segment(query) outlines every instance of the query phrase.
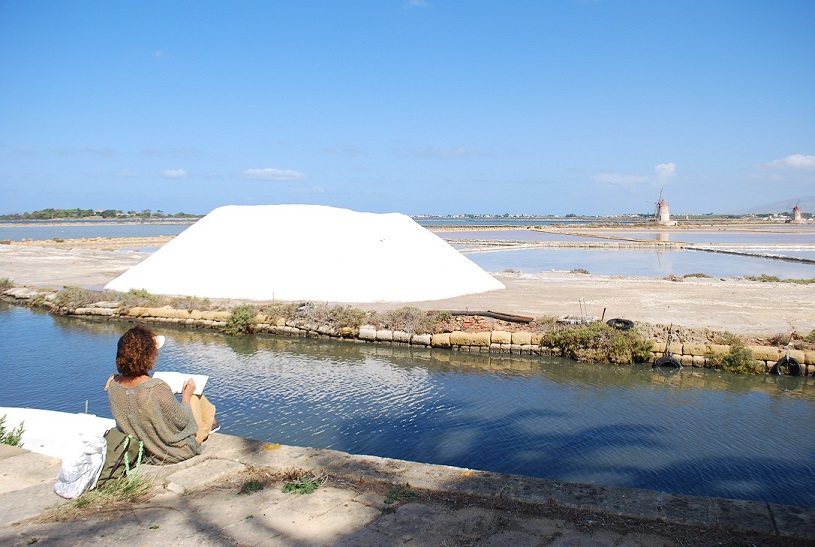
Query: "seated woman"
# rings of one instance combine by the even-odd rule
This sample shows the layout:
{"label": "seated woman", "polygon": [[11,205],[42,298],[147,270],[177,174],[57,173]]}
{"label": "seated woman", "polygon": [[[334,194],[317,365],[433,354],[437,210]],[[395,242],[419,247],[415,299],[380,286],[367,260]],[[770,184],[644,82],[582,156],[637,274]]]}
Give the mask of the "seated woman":
{"label": "seated woman", "polygon": [[111,410],[117,426],[122,432],[143,441],[148,463],[174,463],[182,461],[201,453],[201,444],[209,435],[215,422],[215,407],[202,395],[194,395],[195,385],[192,379],[185,382],[179,403],[169,386],[163,381],[149,376],[157,360],[159,348],[163,345],[163,337],[158,337],[150,330],[139,325],[127,331],[118,342],[116,362],[119,374],[112,376],[107,385]]}

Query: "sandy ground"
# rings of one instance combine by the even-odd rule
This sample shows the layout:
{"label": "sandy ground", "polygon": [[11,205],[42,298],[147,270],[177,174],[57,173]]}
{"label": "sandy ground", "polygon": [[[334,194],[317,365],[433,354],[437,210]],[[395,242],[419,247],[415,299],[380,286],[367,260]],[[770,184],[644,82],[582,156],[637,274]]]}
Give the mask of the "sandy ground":
{"label": "sandy ground", "polygon": [[[537,274],[495,273],[496,277],[506,285],[506,289],[436,301],[401,303],[380,303],[359,305],[367,309],[391,309],[408,305],[424,309],[483,311],[487,310],[538,317],[542,316],[585,315],[608,319],[618,317],[640,322],[728,332],[751,336],[769,336],[794,332],[806,334],[815,329],[815,285],[801,285],[789,283],[765,283],[735,278],[686,278],[682,281],[637,277],[592,275],[564,272],[545,272]],[[127,239],[116,241],[107,240],[95,248],[90,244],[24,244],[0,245],[0,278],[9,278],[17,285],[60,288],[66,286],[100,289],[109,281],[147,257],[150,253],[112,249],[148,247],[150,241],[139,241],[137,245]],[[153,241],[158,247],[162,241]]]}

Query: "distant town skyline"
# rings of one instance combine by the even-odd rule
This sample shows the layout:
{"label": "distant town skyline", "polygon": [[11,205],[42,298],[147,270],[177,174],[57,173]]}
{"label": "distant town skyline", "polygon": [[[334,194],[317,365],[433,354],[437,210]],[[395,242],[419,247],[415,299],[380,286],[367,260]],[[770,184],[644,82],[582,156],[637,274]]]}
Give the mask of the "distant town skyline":
{"label": "distant town skyline", "polygon": [[587,0],[518,1],[508,4],[480,1],[389,0],[309,3],[287,0],[272,3],[160,2],[35,2],[8,0],[0,3],[0,214],[55,208],[131,209],[205,214],[219,206],[288,203],[323,204],[355,210],[411,214],[614,215],[650,213],[662,194],[675,214],[733,213],[787,200],[811,199],[815,185],[815,32],[815,1],[693,0],[678,2]]}

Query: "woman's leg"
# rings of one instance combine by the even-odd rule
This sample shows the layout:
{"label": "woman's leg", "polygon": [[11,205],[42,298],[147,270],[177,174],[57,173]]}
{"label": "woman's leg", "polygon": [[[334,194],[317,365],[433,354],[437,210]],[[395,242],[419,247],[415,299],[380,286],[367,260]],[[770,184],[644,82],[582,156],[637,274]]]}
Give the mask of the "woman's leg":
{"label": "woman's leg", "polygon": [[215,417],[216,407],[203,395],[192,395],[190,402],[193,415],[199,427],[196,437],[199,444],[204,442],[208,437],[212,427]]}

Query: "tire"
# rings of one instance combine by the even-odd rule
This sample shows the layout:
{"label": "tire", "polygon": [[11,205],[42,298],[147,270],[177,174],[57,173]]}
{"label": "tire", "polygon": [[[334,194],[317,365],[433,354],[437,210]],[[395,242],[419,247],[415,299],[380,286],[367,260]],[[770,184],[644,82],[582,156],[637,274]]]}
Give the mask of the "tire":
{"label": "tire", "polygon": [[663,356],[655,360],[653,364],[653,369],[658,369],[665,368],[678,370],[682,368],[681,363],[675,358],[670,355],[663,355]]}
{"label": "tire", "polygon": [[[775,364],[771,370],[772,374],[779,375],[798,376],[802,376],[802,368],[799,362],[795,359],[791,357],[784,357]],[[787,373],[782,371],[782,367],[786,369]]]}
{"label": "tire", "polygon": [[630,320],[619,318],[613,318],[606,322],[608,326],[615,328],[619,330],[627,331],[634,327],[634,322]]}

